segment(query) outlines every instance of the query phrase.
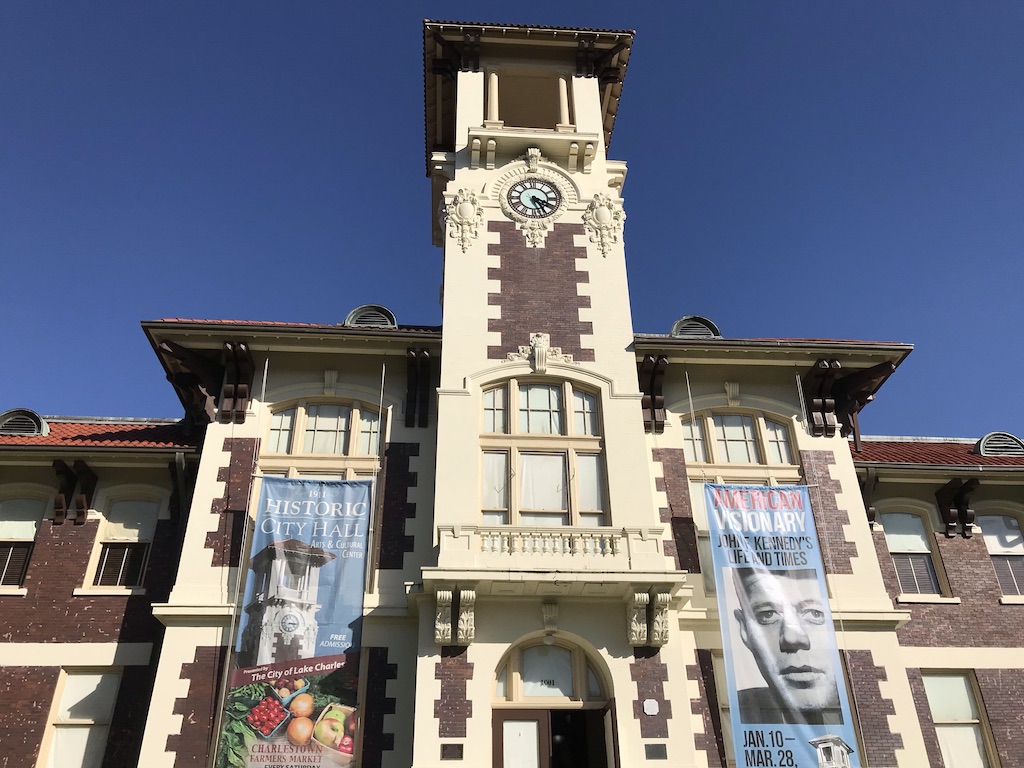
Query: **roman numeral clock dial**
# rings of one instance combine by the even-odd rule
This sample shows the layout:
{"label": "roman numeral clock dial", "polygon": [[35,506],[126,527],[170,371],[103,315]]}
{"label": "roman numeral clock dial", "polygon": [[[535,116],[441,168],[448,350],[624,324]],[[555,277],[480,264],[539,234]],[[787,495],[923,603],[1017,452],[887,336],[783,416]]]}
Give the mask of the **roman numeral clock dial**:
{"label": "roman numeral clock dial", "polygon": [[527,177],[514,183],[508,188],[506,195],[508,204],[512,211],[525,218],[532,219],[540,219],[554,214],[558,209],[562,201],[562,195],[555,185],[543,179]]}

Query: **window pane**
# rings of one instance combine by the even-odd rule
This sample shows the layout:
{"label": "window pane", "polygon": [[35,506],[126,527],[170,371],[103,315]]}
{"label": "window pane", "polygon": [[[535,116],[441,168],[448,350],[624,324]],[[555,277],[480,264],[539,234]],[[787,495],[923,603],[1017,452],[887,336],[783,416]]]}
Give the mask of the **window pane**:
{"label": "window pane", "polygon": [[484,432],[491,433],[503,433],[507,432],[506,421],[506,389],[502,387],[484,392]]}
{"label": "window pane", "polygon": [[980,727],[976,724],[962,724],[960,725],[936,725],[936,731],[944,764],[956,768],[986,768],[988,764],[984,752],[984,746]]}
{"label": "window pane", "polygon": [[104,528],[104,538],[109,539],[136,541],[151,541],[154,535],[159,506],[156,502],[135,500],[115,502],[111,505]]}
{"label": "window pane", "polygon": [[970,683],[966,675],[924,675],[923,680],[933,720],[937,722],[957,722],[978,720],[978,712],[974,702]]}
{"label": "window pane", "polygon": [[273,453],[286,453],[290,451],[290,447],[295,413],[295,408],[272,414],[271,427],[268,442],[267,451]]}
{"label": "window pane", "polygon": [[10,499],[0,502],[0,539],[16,539],[31,540],[35,538],[40,522],[45,512],[47,502],[43,500],[27,499]]}
{"label": "window pane", "polygon": [[82,720],[98,723],[109,723],[119,684],[120,675],[116,673],[74,673],[67,675],[64,691],[60,703],[57,716],[60,721]]}
{"label": "window pane", "polygon": [[508,668],[507,665],[501,668],[496,678],[495,693],[496,698],[503,699],[507,698],[507,686]]}
{"label": "window pane", "polygon": [[561,389],[560,385],[529,384],[519,386],[520,432],[532,434],[562,434]]}
{"label": "window pane", "polygon": [[482,507],[486,510],[508,510],[508,454],[504,452],[486,452],[483,456],[483,490]]}
{"label": "window pane", "polygon": [[588,664],[587,671],[587,686],[588,698],[597,699],[602,697],[602,689],[597,676],[593,669]]}
{"label": "window pane", "polygon": [[379,427],[380,419],[378,413],[362,410],[360,412],[360,445],[359,452],[363,455],[377,455],[379,452]]}
{"label": "window pane", "polygon": [[547,696],[558,696],[571,697],[573,692],[572,653],[567,649],[556,646],[538,645],[522,650],[522,661],[523,695],[528,697]]}
{"label": "window pane", "polygon": [[1001,515],[983,515],[978,517],[977,521],[984,535],[984,539],[989,553],[993,555],[1024,555],[1024,540],[1017,518]]}
{"label": "window pane", "polygon": [[735,414],[713,416],[720,462],[721,461],[731,463],[756,463],[760,461],[757,449],[753,419],[751,416]]}
{"label": "window pane", "polygon": [[78,768],[101,768],[108,736],[108,725],[97,726],[61,726],[54,729],[54,738],[46,768],[64,768],[69,765]]}
{"label": "window pane", "polygon": [[890,552],[924,552],[928,553],[931,551],[926,536],[924,523],[922,517],[914,514],[904,513],[890,513],[881,515],[887,546]]}
{"label": "window pane", "polygon": [[789,444],[789,435],[788,430],[783,424],[765,419],[765,424],[768,446],[769,462],[780,464],[792,464],[792,457]]}
{"label": "window pane", "polygon": [[520,499],[522,508],[532,510],[567,510],[566,456],[562,454],[521,454],[520,459]]}
{"label": "window pane", "polygon": [[482,522],[486,525],[509,525],[508,512],[506,511],[484,511],[482,514]]}
{"label": "window pane", "polygon": [[595,454],[581,454],[576,457],[577,467],[578,507],[581,512],[604,510],[603,475],[601,457]]}
{"label": "window pane", "polygon": [[597,400],[595,395],[573,390],[574,404],[574,434],[583,435],[597,435]]}
{"label": "window pane", "polygon": [[521,525],[535,527],[558,527],[567,526],[569,523],[568,513],[523,512],[519,516]]}
{"label": "window pane", "polygon": [[685,457],[688,462],[707,462],[704,436],[703,419],[696,419],[684,421],[682,425]]}
{"label": "window pane", "polygon": [[100,559],[94,581],[94,586],[125,586],[132,587],[141,585],[146,556],[149,544],[103,544]]}
{"label": "window pane", "polygon": [[308,406],[307,411],[307,419],[304,443],[304,450],[308,453],[333,454],[343,454],[345,450],[345,439],[347,435],[350,412],[350,408],[346,406],[320,404]]}
{"label": "window pane", "polygon": [[585,527],[603,527],[605,524],[605,517],[603,513],[582,513],[580,516],[581,525]]}

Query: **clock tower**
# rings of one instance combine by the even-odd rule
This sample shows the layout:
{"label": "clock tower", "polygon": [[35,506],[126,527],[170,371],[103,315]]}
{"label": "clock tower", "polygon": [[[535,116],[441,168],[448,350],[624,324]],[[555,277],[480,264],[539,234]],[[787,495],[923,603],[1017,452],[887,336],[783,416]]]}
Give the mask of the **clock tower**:
{"label": "clock tower", "polygon": [[[438,762],[436,734],[446,755],[462,754],[469,764],[492,762],[491,749],[506,750],[493,764],[532,764],[530,754],[553,754],[554,744],[575,744],[589,765],[617,765],[619,753],[642,751],[637,723],[624,717],[637,698],[632,650],[645,647],[644,668],[665,664],[670,610],[683,584],[663,546],[672,539],[655,506],[641,406],[623,246],[625,164],[607,157],[633,37],[630,31],[428,22],[424,26],[427,173],[432,182],[433,241],[444,250],[442,355],[438,405],[434,521],[437,562],[422,569],[423,600],[417,681],[415,765],[426,767]],[[653,697],[649,717],[676,732]],[[609,714],[621,697],[619,725]]]}

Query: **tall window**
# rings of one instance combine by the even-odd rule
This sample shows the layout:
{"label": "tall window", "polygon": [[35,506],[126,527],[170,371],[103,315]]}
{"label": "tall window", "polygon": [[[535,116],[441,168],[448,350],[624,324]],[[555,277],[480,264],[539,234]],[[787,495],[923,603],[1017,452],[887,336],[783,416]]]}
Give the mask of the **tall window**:
{"label": "tall window", "polygon": [[47,768],[55,768],[74,765],[84,768],[98,768],[102,766],[110,722],[120,682],[120,674],[116,672],[94,672],[77,670],[66,672],[62,693],[53,726],[53,739],[48,753]]}
{"label": "tall window", "polygon": [[976,520],[983,533],[985,542],[1004,595],[1024,595],[1024,538],[1017,518],[1004,515],[980,515]]}
{"label": "tall window", "polygon": [[939,743],[944,764],[958,768],[986,768],[990,765],[985,742],[984,726],[971,678],[965,674],[924,674],[923,679],[929,706]]}
{"label": "tall window", "polygon": [[605,474],[597,395],[567,383],[521,383],[514,380],[483,393],[482,434],[482,503],[483,521],[488,524],[535,526],[601,526],[606,524]]}
{"label": "tall window", "polygon": [[46,502],[40,499],[27,499],[19,498],[0,501],[0,587],[20,587],[23,583],[39,526],[45,512]]}
{"label": "tall window", "polygon": [[[793,461],[789,429],[785,424],[771,419],[761,414],[725,413],[699,413],[693,418],[684,419],[682,423],[684,449],[687,461],[701,463],[791,465]],[[710,443],[706,439],[706,435],[714,436]]]}
{"label": "tall window", "polygon": [[892,557],[901,593],[906,594],[939,594],[940,590],[924,520],[920,515],[907,513],[891,513],[881,515],[881,521],[884,529],[887,547]]}
{"label": "tall window", "polygon": [[380,449],[380,417],[377,410],[357,402],[351,404],[329,403],[305,403],[273,413],[264,452],[271,454],[347,455],[377,456]]}

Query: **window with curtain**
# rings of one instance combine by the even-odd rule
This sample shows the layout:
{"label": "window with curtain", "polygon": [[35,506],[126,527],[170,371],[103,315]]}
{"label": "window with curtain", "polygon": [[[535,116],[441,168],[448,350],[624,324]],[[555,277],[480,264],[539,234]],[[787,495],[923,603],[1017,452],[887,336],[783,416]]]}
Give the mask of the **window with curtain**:
{"label": "window with curtain", "polygon": [[981,530],[1003,594],[1008,595],[1024,595],[1024,538],[1019,521],[1016,517],[1005,515],[978,515],[977,522]]}
{"label": "window with curtain", "polygon": [[597,527],[607,525],[605,475],[598,395],[567,382],[523,382],[512,380],[482,392],[482,476],[481,505],[483,522],[487,524],[551,527],[567,525]]}
{"label": "window with curtain", "polygon": [[355,456],[377,456],[380,451],[380,415],[376,408],[357,402],[344,403],[332,402],[301,402],[294,406],[278,410],[272,414],[263,453],[268,454]]}
{"label": "window with curtain", "polygon": [[[794,461],[789,428],[786,424],[769,418],[759,413],[704,412],[682,420],[684,450],[687,461],[693,463],[743,464],[759,465],[792,465]],[[711,435],[713,439],[707,440],[706,435]]]}
{"label": "window with curtain", "polygon": [[929,706],[944,764],[958,768],[987,768],[990,764],[986,743],[984,723],[977,701],[972,679],[968,674],[923,674],[923,680]]}
{"label": "window with curtain", "polygon": [[886,544],[893,561],[901,593],[906,594],[940,594],[930,543],[931,538],[926,530],[924,517],[911,513],[888,513],[880,516],[885,535]]}

